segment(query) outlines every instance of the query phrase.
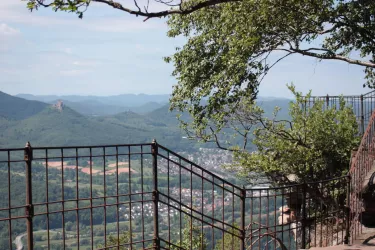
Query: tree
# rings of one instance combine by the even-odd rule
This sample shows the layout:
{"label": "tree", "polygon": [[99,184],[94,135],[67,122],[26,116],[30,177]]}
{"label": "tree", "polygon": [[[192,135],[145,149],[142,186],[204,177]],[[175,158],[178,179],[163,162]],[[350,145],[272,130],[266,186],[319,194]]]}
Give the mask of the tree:
{"label": "tree", "polygon": [[127,250],[131,248],[129,245],[131,236],[130,232],[126,231],[125,231],[120,234],[119,238],[118,238],[111,234],[107,239],[107,243],[105,247],[103,244],[98,244],[97,248],[104,248],[108,246],[115,247],[115,246],[119,246],[119,248],[117,249],[123,250]]}
{"label": "tree", "polygon": [[184,220],[185,224],[183,229],[182,230],[182,241],[178,241],[174,244],[179,247],[176,247],[172,246],[171,249],[195,249],[206,250],[207,248],[207,241],[203,232],[202,233],[198,224],[193,219],[186,215]]}
{"label": "tree", "polygon": [[[244,117],[249,119],[253,122],[258,121],[258,126],[253,129],[254,142],[258,151],[251,152],[237,146],[231,148],[234,153],[234,163],[228,168],[235,169],[243,177],[251,182],[255,180],[254,176],[265,176],[274,184],[291,184],[318,181],[325,179],[343,176],[347,173],[352,151],[359,145],[358,126],[352,107],[347,106],[342,98],[337,106],[326,107],[324,101],[316,101],[312,106],[306,105],[311,93],[305,96],[295,90],[294,85],[288,87],[295,96],[295,101],[290,103],[289,112],[290,120],[277,120],[277,107],[275,111],[274,116],[270,118],[245,113]],[[255,110],[250,107],[246,110]],[[243,116],[239,121],[244,121]]]}
{"label": "tree", "polygon": [[[238,231],[233,228],[230,228],[228,232],[225,232],[224,237],[216,242],[215,249],[216,250],[232,249],[232,250],[236,249],[240,249],[240,244],[239,235],[235,233]],[[235,223],[234,222],[233,227],[238,228],[240,227]]]}
{"label": "tree", "polygon": [[134,0],[131,7],[112,0],[27,0],[27,6],[31,11],[43,7],[50,7],[57,11],[66,11],[76,13],[81,18],[92,2],[99,3],[147,19],[155,17],[168,17],[169,37],[183,36],[187,37],[187,43],[172,56],[164,59],[168,62],[173,62],[175,67],[173,74],[178,80],[178,84],[174,87],[171,103],[173,108],[183,110],[187,109],[192,114],[194,123],[203,124],[218,112],[229,112],[234,109],[243,97],[254,99],[258,92],[258,87],[262,80],[276,64],[291,55],[302,55],[324,60],[342,61],[363,67],[365,72],[366,86],[375,87],[375,1],[371,0],[186,0],[155,0],[154,3],[167,5],[164,11],[152,11],[153,4],[149,5],[150,1]]}

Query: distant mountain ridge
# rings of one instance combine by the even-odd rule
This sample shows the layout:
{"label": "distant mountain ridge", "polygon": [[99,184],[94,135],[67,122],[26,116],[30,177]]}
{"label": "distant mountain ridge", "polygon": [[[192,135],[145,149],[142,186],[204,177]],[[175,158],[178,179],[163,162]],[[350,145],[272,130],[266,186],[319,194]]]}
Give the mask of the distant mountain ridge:
{"label": "distant mountain ridge", "polygon": [[170,95],[166,94],[157,95],[137,94],[124,94],[108,96],[91,96],[69,95],[64,95],[60,96],[56,95],[38,95],[22,94],[18,94],[17,97],[23,98],[29,100],[35,100],[45,102],[51,102],[60,99],[72,102],[95,101],[99,102],[103,104],[119,106],[128,107],[134,107],[143,105],[150,102],[162,103],[166,103],[169,101]]}
{"label": "distant mountain ridge", "polygon": [[69,101],[62,99],[52,101],[48,103],[53,104],[59,102],[57,101],[62,101],[65,105],[71,108],[81,114],[91,116],[100,116],[113,115],[127,111],[131,111],[136,113],[143,114],[151,111],[159,107],[164,105],[159,103],[153,102],[147,103],[140,106],[132,107],[127,107],[112,105],[107,105],[95,100],[91,100],[75,102]]}
{"label": "distant mountain ridge", "polygon": [[[147,103],[139,107],[133,107],[140,109],[144,108],[143,112],[136,112],[125,107],[113,106],[109,104],[102,104],[97,100],[88,100],[80,102],[64,101],[59,107],[54,100],[52,104],[31,100],[27,100],[0,92],[0,147],[19,147],[24,145],[26,141],[31,141],[34,146],[55,146],[84,145],[150,142],[155,138],[161,143],[177,151],[189,151],[199,147],[214,147],[214,144],[200,144],[186,139],[186,135],[179,127],[179,123],[176,117],[179,112],[169,110],[169,104],[155,103]],[[281,106],[280,117],[288,118],[288,106],[290,99],[265,99],[261,98],[258,102],[264,109],[267,116],[271,114],[275,106]],[[91,115],[100,113],[98,109],[104,105],[113,113],[107,114],[108,110],[99,115]],[[190,119],[189,114],[183,113],[181,118],[186,121]],[[153,110],[147,112],[148,108]]]}
{"label": "distant mountain ridge", "polygon": [[[85,116],[74,110],[64,103],[59,103],[49,104],[36,101],[27,100],[0,92],[0,99],[1,105],[0,114],[0,147],[20,147],[24,146],[26,141],[30,141],[33,146],[53,146],[119,144],[151,142],[155,138],[161,143],[177,150],[191,150],[196,143],[184,139],[178,126],[170,126],[170,124],[163,122],[164,119],[155,120],[147,114],[139,114],[131,111],[127,111],[112,115],[100,116]],[[168,106],[164,106],[164,112],[159,113],[159,116],[165,115],[170,119],[168,111]],[[151,104],[156,108],[155,104]]]}
{"label": "distant mountain ridge", "polygon": [[104,97],[100,96],[81,96],[75,95],[69,96],[45,95],[38,95],[20,94],[16,96],[22,98],[29,100],[35,100],[48,103],[53,104],[60,100],[64,102],[64,104],[76,111],[84,115],[96,116],[111,115],[127,111],[132,111],[138,113],[146,113],[156,109],[168,103],[169,95],[149,95],[141,94],[137,95],[133,94],[128,94],[113,96],[108,96]]}
{"label": "distant mountain ridge", "polygon": [[0,91],[0,116],[10,119],[19,120],[25,119],[38,113],[48,106],[48,104],[39,101],[31,100],[27,100],[18,97],[12,96]]}

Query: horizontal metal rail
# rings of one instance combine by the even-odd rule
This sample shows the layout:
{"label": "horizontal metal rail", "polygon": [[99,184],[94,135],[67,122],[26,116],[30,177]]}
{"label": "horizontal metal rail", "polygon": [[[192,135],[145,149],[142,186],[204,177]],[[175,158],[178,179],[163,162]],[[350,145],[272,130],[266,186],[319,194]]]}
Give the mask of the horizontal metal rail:
{"label": "horizontal metal rail", "polygon": [[[0,239],[0,249],[16,249],[16,237],[24,237],[28,239],[25,248],[32,249],[36,246],[46,245],[48,249],[63,248],[79,249],[84,247],[94,249],[188,249],[192,248],[221,249],[278,249],[281,243],[290,248],[297,248],[338,244],[347,236],[344,225],[348,224],[343,203],[349,176],[316,182],[265,188],[245,188],[234,184],[153,141],[153,143],[67,147],[30,147],[19,149],[0,149],[1,190],[5,191],[4,199],[0,200],[0,228],[2,235],[9,235]],[[327,198],[331,198],[331,203],[327,204]],[[31,182],[26,186],[28,177]]]}

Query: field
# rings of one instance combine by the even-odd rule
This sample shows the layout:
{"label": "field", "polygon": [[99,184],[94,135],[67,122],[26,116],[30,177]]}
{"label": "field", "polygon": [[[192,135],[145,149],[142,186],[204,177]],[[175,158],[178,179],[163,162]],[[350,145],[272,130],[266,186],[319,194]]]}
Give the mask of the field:
{"label": "field", "polygon": [[[119,175],[121,173],[128,173],[130,170],[133,174],[138,172],[132,168],[129,168],[129,164],[130,163],[123,161],[116,163],[117,162],[106,163],[106,166],[103,166],[91,163],[92,165],[91,169],[87,166],[78,166],[70,164],[66,161],[64,161],[63,164],[63,169],[74,169],[78,168],[79,171],[86,174],[90,174],[90,172],[94,175],[104,175],[104,167],[105,167],[105,171],[106,175],[110,175],[114,174],[118,171]],[[62,166],[62,162],[60,161],[50,161],[46,164],[45,162],[41,163],[46,167],[61,170]],[[91,162],[87,161],[87,165],[91,164],[89,163]]]}

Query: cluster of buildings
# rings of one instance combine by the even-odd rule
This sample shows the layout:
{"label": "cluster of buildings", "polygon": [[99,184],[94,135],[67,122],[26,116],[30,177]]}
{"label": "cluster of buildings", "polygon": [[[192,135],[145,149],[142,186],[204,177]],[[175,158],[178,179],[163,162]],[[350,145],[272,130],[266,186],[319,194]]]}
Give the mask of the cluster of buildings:
{"label": "cluster of buildings", "polygon": [[[214,202],[212,202],[212,190],[202,190],[195,189],[191,190],[188,188],[170,188],[170,197],[177,201],[169,200],[170,205],[168,210],[168,206],[162,203],[159,203],[158,208],[158,215],[162,218],[166,218],[176,216],[180,213],[176,208],[180,208],[179,204],[180,198],[182,203],[181,210],[189,211],[190,206],[197,211],[202,211],[202,202],[203,204],[203,210],[205,213],[210,212],[214,209],[220,211],[223,207],[228,207],[228,208],[232,206],[232,195],[228,194],[223,198],[221,194],[220,196],[215,189],[214,192]],[[141,218],[143,212],[144,218],[145,218],[154,216],[153,203],[151,202],[147,202],[143,203],[138,203],[131,206],[123,206],[119,207],[120,216],[127,220]],[[164,200],[168,198],[163,198]]]}

